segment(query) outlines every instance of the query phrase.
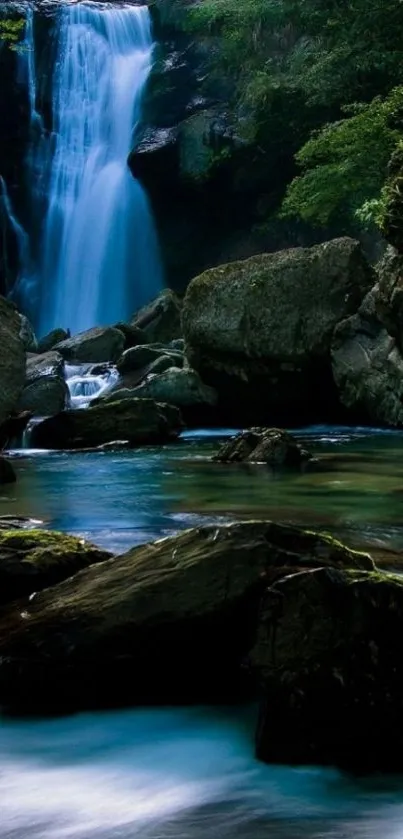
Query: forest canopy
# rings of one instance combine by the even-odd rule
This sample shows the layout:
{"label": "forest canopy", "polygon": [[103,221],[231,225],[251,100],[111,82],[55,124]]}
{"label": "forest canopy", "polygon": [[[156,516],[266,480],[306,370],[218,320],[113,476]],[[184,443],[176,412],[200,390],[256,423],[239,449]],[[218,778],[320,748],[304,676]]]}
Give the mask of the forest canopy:
{"label": "forest canopy", "polygon": [[401,139],[403,106],[403,3],[399,0],[250,0],[204,0],[192,9],[189,16],[191,29],[220,35],[223,46],[213,57],[213,72],[228,74],[236,80],[235,95],[237,105],[253,109],[256,136],[269,152],[276,138],[295,158],[294,178],[288,187],[280,212],[281,216],[295,216],[320,227],[348,220],[350,225],[380,223],[382,210],[382,191],[387,175],[388,160]]}

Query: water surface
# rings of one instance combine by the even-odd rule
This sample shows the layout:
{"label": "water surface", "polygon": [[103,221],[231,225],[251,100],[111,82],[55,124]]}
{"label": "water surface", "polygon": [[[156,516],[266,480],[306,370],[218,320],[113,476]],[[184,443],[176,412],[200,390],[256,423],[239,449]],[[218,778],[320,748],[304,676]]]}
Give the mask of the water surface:
{"label": "water surface", "polygon": [[[206,709],[138,710],[79,715],[62,719],[33,721],[0,719],[0,839],[166,839],[403,839],[403,777],[355,779],[330,769],[265,766],[256,762],[253,755],[254,710]],[[78,454],[26,452],[15,460],[18,484],[1,488],[0,513],[17,513],[45,519],[49,526],[83,535],[115,551],[201,522],[230,520],[236,517],[262,516],[322,528],[381,552],[403,548],[403,434],[372,430],[315,428],[302,430],[299,434],[318,456],[322,467],[316,471],[299,474],[276,473],[258,466],[223,466],[209,461],[223,434],[206,432],[187,433],[177,445],[127,452]]]}

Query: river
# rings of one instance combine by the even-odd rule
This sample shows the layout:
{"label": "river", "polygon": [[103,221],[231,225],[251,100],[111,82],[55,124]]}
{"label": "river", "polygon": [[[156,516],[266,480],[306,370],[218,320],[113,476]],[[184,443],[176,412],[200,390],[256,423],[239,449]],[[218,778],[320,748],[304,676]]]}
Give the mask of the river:
{"label": "river", "polygon": [[[403,777],[353,778],[331,769],[265,766],[256,762],[253,755],[254,709],[162,708],[88,714],[48,720],[0,719],[0,839],[87,837],[102,839],[272,839],[399,839],[403,834]],[[224,466],[208,461],[222,434],[218,432],[192,432],[173,446],[129,452],[74,454],[20,451],[14,461],[18,475],[17,485],[1,488],[0,514],[19,513],[44,520],[48,526],[83,535],[114,551],[205,521],[261,516],[322,528],[383,555],[403,548],[403,435],[399,433],[317,427],[300,431],[300,435],[322,462],[321,470],[297,474],[272,474],[265,467]]]}

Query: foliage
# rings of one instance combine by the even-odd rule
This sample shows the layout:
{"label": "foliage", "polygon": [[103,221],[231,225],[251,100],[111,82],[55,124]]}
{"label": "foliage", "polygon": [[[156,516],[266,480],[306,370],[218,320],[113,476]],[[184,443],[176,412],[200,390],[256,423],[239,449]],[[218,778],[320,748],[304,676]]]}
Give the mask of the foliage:
{"label": "foliage", "polygon": [[284,216],[296,215],[307,221],[324,226],[344,217],[357,218],[366,225],[379,221],[381,190],[386,177],[388,162],[400,136],[395,117],[403,111],[403,87],[398,87],[386,98],[377,97],[369,104],[363,104],[344,109],[351,115],[325,127],[313,135],[297,154],[297,161],[303,171],[289,186],[282,210]]}
{"label": "foliage", "polygon": [[17,50],[21,48],[21,40],[23,36],[25,27],[25,19],[20,17],[16,19],[6,18],[0,19],[0,44],[4,43],[8,45],[10,49]]}
{"label": "foliage", "polygon": [[[234,81],[234,107],[248,109],[256,140],[276,169],[282,165],[285,184],[296,174],[290,161],[296,152],[296,164],[302,171],[289,186],[282,211],[283,216],[295,215],[318,226],[339,223],[345,225],[381,223],[383,186],[389,157],[401,135],[401,119],[391,123],[394,112],[402,112],[403,68],[403,2],[399,0],[245,0],[199,0],[189,12],[189,26],[209,38],[219,35],[219,48],[212,50],[212,70]],[[272,171],[268,161],[267,178],[271,179]]]}

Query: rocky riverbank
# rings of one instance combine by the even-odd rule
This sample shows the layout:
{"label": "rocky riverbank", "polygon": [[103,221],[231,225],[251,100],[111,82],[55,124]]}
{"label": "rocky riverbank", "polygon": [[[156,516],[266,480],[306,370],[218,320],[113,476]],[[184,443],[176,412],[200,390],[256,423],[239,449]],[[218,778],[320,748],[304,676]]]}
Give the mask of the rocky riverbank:
{"label": "rocky riverbank", "polygon": [[3,601],[0,617],[0,702],[10,712],[42,714],[121,705],[211,703],[237,703],[254,697],[261,703],[256,745],[258,756],[265,761],[307,763],[335,763],[350,769],[401,769],[402,760],[398,721],[403,707],[401,623],[403,588],[401,579],[378,571],[369,555],[351,550],[330,537],[267,521],[253,521],[194,528],[114,557],[70,537],[39,531],[1,531],[0,548]]}

